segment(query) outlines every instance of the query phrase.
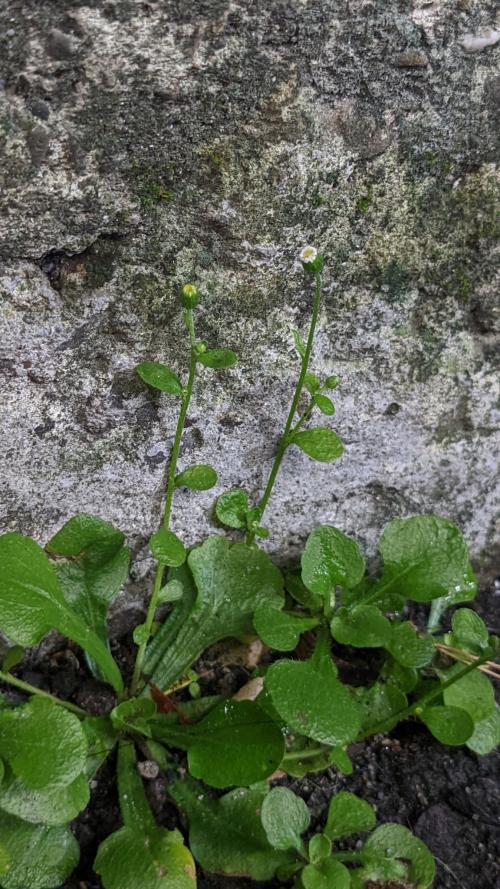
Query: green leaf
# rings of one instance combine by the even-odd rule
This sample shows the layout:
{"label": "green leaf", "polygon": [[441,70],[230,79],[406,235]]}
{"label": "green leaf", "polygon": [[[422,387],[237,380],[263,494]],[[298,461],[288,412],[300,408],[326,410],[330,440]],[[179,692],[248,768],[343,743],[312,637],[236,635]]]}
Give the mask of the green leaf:
{"label": "green leaf", "polygon": [[351,610],[342,607],[335,613],[331,623],[332,636],[341,644],[363,648],[376,647],[385,647],[391,638],[392,625],[376,606],[360,604]]}
{"label": "green leaf", "polygon": [[11,710],[0,711],[0,754],[8,762],[16,776],[33,789],[40,789],[50,785],[67,786],[84,770],[87,748],[87,741],[78,717],[56,704],[40,698],[32,697],[29,703]]}
{"label": "green leaf", "polygon": [[310,814],[307,806],[303,799],[285,787],[273,787],[263,801],[261,809],[261,819],[268,840],[272,847],[282,851],[293,848],[300,852],[303,847],[301,836],[308,828],[310,823]]}
{"label": "green leaf", "polygon": [[144,734],[148,737],[152,737],[151,730],[149,724],[150,720],[156,715],[156,708],[154,702],[149,698],[132,698],[117,705],[112,711],[110,716],[112,724],[117,731],[121,731],[128,732],[136,730]]}
{"label": "green leaf", "polygon": [[[443,691],[443,696],[446,706],[455,707],[464,710],[471,716],[474,723],[479,722],[487,718],[495,711],[495,697],[492,685],[485,675],[476,670],[467,674]],[[440,674],[442,679],[447,680],[460,673],[463,669],[463,664],[456,664]]]}
{"label": "green leaf", "polygon": [[0,877],[7,873],[11,864],[11,858],[9,853],[6,847],[2,843],[0,846]]}
{"label": "green leaf", "polygon": [[415,627],[409,622],[404,622],[398,625],[392,627],[392,636],[386,647],[397,662],[403,666],[409,668],[420,668],[425,666],[431,662],[436,652],[432,637],[427,635],[419,635]]}
{"label": "green leaf", "polygon": [[188,468],[183,471],[175,477],[175,483],[176,487],[186,487],[192,490],[202,491],[210,489],[217,483],[218,475],[214,468],[206,464],[199,464]]}
{"label": "green leaf", "polygon": [[432,706],[426,708],[422,714],[421,718],[433,736],[443,744],[453,746],[459,746],[463,744],[472,736],[474,729],[474,723],[469,714],[465,711],[456,707],[450,706]]}
{"label": "green leaf", "polygon": [[87,778],[80,774],[72,783],[65,786],[53,785],[37,790],[30,789],[22,780],[11,775],[0,786],[0,809],[18,817],[30,823],[52,825],[64,825],[73,820],[88,804],[90,796]]}
{"label": "green leaf", "polygon": [[[295,756],[292,760],[285,757],[280,767],[293,777],[302,778],[309,774],[323,771],[333,766],[346,775],[352,774],[353,770],[352,763],[348,755],[342,747],[330,748],[325,747],[324,751],[311,755],[313,747],[305,738],[298,738],[289,751]],[[295,754],[300,754],[302,747],[303,758],[296,758]],[[314,742],[314,750],[317,750],[317,746]]]}
{"label": "green leaf", "polygon": [[302,359],[305,355],[306,351],[306,346],[300,335],[298,331],[292,328],[292,333],[296,350]]}
{"label": "green leaf", "polygon": [[256,880],[271,880],[277,869],[293,862],[296,856],[292,851],[280,851],[272,848],[268,841],[260,816],[262,805],[267,793],[267,788],[260,785],[248,789],[238,788],[217,799],[209,798],[202,786],[189,779],[177,781],[169,787],[169,792],[178,806],[187,816],[189,824],[189,845],[195,857],[205,872],[231,874],[241,876],[246,875]]}
{"label": "green leaf", "polygon": [[399,714],[407,705],[407,699],[401,689],[392,683],[383,684],[377,681],[369,688],[361,688],[356,690],[358,699],[362,708],[363,716],[362,727],[364,732],[370,731],[381,722],[389,721],[384,731],[388,731],[398,723],[400,718]]}
{"label": "green leaf", "polygon": [[340,861],[333,859],[327,859],[317,864],[309,864],[303,869],[301,877],[304,889],[336,889],[349,889],[351,883],[350,872]]}
{"label": "green leaf", "polygon": [[136,371],[141,378],[150,386],[160,391],[179,396],[182,396],[182,385],[178,377],[171,369],[160,363],[154,362],[143,362],[136,367]]}
{"label": "green leaf", "polygon": [[101,878],[105,889],[182,889],[196,889],[196,875],[194,862],[191,854],[184,844],[182,836],[178,830],[168,831],[162,828],[153,828],[145,832],[125,826],[105,839],[99,847],[94,868]]}
{"label": "green leaf", "polygon": [[247,513],[249,508],[248,497],[244,490],[236,488],[223,493],[216,501],[215,508],[216,515],[221,523],[231,528],[242,529],[246,527],[246,523]]}
{"label": "green leaf", "polygon": [[172,602],[176,602],[183,598],[184,590],[181,581],[174,579],[167,582],[161,589],[158,596],[158,606]]}
{"label": "green leaf", "polygon": [[334,431],[325,427],[318,427],[294,433],[290,440],[290,444],[295,444],[305,453],[313,459],[319,462],[330,462],[341,457],[344,450],[343,445],[340,439]]}
{"label": "green leaf", "polygon": [[[120,808],[125,827],[135,830],[138,834],[154,832],[156,824],[146,796],[142,779],[137,771],[137,759],[134,744],[128,739],[123,739],[119,744],[117,764]],[[125,703],[133,703],[129,701]]]}
{"label": "green leaf", "polygon": [[313,835],[309,842],[308,849],[309,858],[312,864],[318,864],[323,860],[327,858],[331,855],[332,847],[332,843],[324,833],[318,833]]}
{"label": "green leaf", "polygon": [[320,381],[319,377],[315,374],[311,373],[306,373],[304,382],[304,386],[311,395],[313,395],[317,392],[320,387]]}
{"label": "green leaf", "polygon": [[384,572],[380,584],[380,588],[389,586],[402,596],[418,602],[427,602],[452,592],[457,593],[463,588],[470,585],[470,568],[466,544],[460,531],[454,524],[443,518],[427,515],[392,521],[385,529],[380,540],[379,548],[384,562]]}
{"label": "green leaf", "polygon": [[489,636],[488,631],[486,626],[478,614],[470,609],[464,608],[457,610],[452,617],[452,634],[458,646],[473,652],[481,652],[488,646]]}
{"label": "green leaf", "polygon": [[337,375],[331,375],[326,378],[324,384],[324,388],[330,389],[334,389],[338,387],[340,380]]}
{"label": "green leaf", "polygon": [[[209,646],[228,637],[248,634],[253,631],[252,616],[261,605],[282,607],[284,597],[282,576],[267,554],[257,548],[240,543],[233,544],[223,537],[211,537],[189,553],[187,564],[191,574],[186,571],[179,577],[185,589],[185,596],[160,630],[149,647],[145,665],[146,675],[152,675],[153,682],[160,688],[168,687],[185,672]],[[177,618],[177,608],[181,609]]]}
{"label": "green leaf", "polygon": [[150,543],[150,548],[154,557],[160,564],[172,567],[178,567],[183,564],[186,559],[187,554],[183,543],[174,533],[162,527],[151,536]]}
{"label": "green leaf", "polygon": [[426,845],[412,834],[409,830],[398,824],[387,823],[375,830],[368,839],[363,850],[368,853],[382,854],[389,859],[400,859],[407,863],[408,877],[411,883],[415,884],[416,889],[426,889],[431,886],[435,875],[435,863],[432,855]]}
{"label": "green leaf", "polygon": [[323,597],[312,592],[306,587],[302,580],[300,573],[296,570],[285,574],[285,586],[287,591],[292,597],[296,601],[312,612],[323,612],[325,603]]}
{"label": "green leaf", "polygon": [[237,356],[234,351],[227,349],[212,349],[214,350],[209,350],[199,355],[198,360],[206,367],[217,369],[226,369],[234,366],[237,362]]}
{"label": "green leaf", "polygon": [[110,718],[106,717],[88,717],[83,720],[82,725],[87,739],[88,749],[85,766],[85,776],[89,781],[93,779],[111,751],[112,751],[117,741],[117,734],[112,725]]}
{"label": "green leaf", "polygon": [[412,691],[417,687],[418,681],[418,671],[414,668],[404,667],[392,658],[389,658],[383,666],[381,673],[381,677],[396,685],[400,690],[406,694]]}
{"label": "green leaf", "polygon": [[281,611],[268,606],[263,606],[255,611],[253,620],[256,632],[265,644],[277,650],[284,651],[291,651],[297,646],[301,634],[318,626],[319,620]]}
{"label": "green leaf", "polygon": [[331,799],[329,806],[326,825],[323,832],[331,841],[354,834],[372,830],[376,824],[376,816],[373,808],[370,804],[351,793],[346,791],[341,791]]}
{"label": "green leaf", "polygon": [[56,572],[43,551],[34,540],[10,532],[0,537],[0,627],[15,643],[27,647],[37,644],[49,630],[56,629],[77,643],[95,660],[107,681],[119,692],[123,689],[123,683],[117,666],[103,642],[72,609],[63,596]]}
{"label": "green leaf", "polygon": [[[128,548],[124,546],[124,535],[107,522],[89,514],[79,514],[68,521],[46,546],[46,551],[66,558],[57,562],[55,566],[64,597],[73,609],[106,645],[108,637],[107,616],[109,607],[127,579],[130,556]],[[92,660],[90,666],[97,678],[103,678]]]}
{"label": "green leaf", "polygon": [[491,714],[482,720],[475,722],[473,735],[466,741],[466,746],[478,755],[486,755],[495,749],[500,743],[500,709],[497,704]]}
{"label": "green leaf", "polygon": [[319,393],[314,395],[314,404],[318,407],[322,414],[329,416],[333,416],[335,412],[335,407],[332,401],[329,397]]}
{"label": "green leaf", "polygon": [[332,526],[325,525],[314,529],[308,538],[301,561],[302,569],[302,579],[307,588],[318,595],[327,598],[336,586],[351,587],[356,586],[362,579],[365,569],[365,562],[356,542],[338,529]]}
{"label": "green leaf", "polygon": [[336,677],[336,670],[329,656],[321,659],[314,656],[309,661],[299,662],[283,659],[272,664],[266,675],[265,686],[269,693],[274,706],[284,721],[293,729],[301,734],[331,746],[341,746],[355,738],[359,730],[361,722],[361,714],[359,706],[349,690]]}
{"label": "green leaf", "polygon": [[29,824],[0,811],[0,832],[2,847],[6,850],[10,860],[6,873],[2,874],[0,867],[1,883],[3,889],[47,889],[60,886],[72,872],[78,863],[80,852],[78,844],[68,827],[51,827]]}
{"label": "green leaf", "polygon": [[188,751],[188,762],[190,773],[211,786],[221,788],[233,785],[247,786],[265,779],[278,768],[284,753],[284,738],[278,725],[253,701],[239,701],[229,700],[211,710],[207,716],[195,725],[170,725],[160,718],[150,723],[155,739]]}
{"label": "green leaf", "polygon": [[1,669],[4,673],[8,673],[16,666],[21,663],[24,658],[25,650],[22,646],[15,645],[9,648],[4,658]]}

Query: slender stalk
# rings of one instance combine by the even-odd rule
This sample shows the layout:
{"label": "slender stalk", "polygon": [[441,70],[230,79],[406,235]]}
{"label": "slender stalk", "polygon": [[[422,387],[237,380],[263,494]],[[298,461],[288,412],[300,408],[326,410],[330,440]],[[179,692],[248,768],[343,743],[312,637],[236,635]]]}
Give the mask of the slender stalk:
{"label": "slender stalk", "polygon": [[76,705],[60,699],[53,695],[16,677],[11,674],[0,671],[0,681],[13,686],[28,694],[38,696],[47,699],[80,717],[87,717],[88,713]]}
{"label": "slender stalk", "polygon": [[484,655],[473,663],[469,664],[462,670],[444,682],[439,684],[436,688],[432,689],[412,704],[387,718],[382,720],[374,725],[370,730],[359,735],[356,739],[357,742],[364,740],[393,726],[395,716],[399,722],[408,717],[416,714],[436,698],[440,696],[442,692],[467,675],[476,669],[488,659],[490,653]]}
{"label": "slender stalk", "polygon": [[353,862],[363,861],[363,856],[361,852],[333,852],[332,857],[338,861]]}
{"label": "slender stalk", "polygon": [[328,752],[330,748],[325,746],[319,746],[300,751],[292,751],[285,754],[283,758],[282,763],[305,760],[312,759],[320,755],[322,755]]}
{"label": "slender stalk", "polygon": [[[170,458],[162,525],[167,531],[169,527],[172,505],[175,488],[175,479],[182,436],[189,406],[193,391],[196,374],[197,359],[195,334],[192,310],[186,308],[184,317],[190,338],[190,360],[188,380],[182,394],[180,411]],[[130,690],[131,697],[137,693],[141,678],[141,674],[147,646],[150,640],[152,627],[156,610],[158,606],[158,598],[162,585],[164,564],[158,563],[153,588],[148,607],[145,624],[144,640],[138,648]]]}
{"label": "slender stalk", "polygon": [[[290,435],[299,401],[304,385],[306,375],[308,371],[319,313],[321,298],[321,289],[322,283],[321,272],[315,272],[315,295],[311,320],[305,352],[301,362],[301,368],[284,431],[279,443],[275,458],[264,493],[259,503],[260,519],[263,516],[271,495],[286,450],[290,443]],[[249,545],[254,541],[255,531],[248,531],[246,541]]]}

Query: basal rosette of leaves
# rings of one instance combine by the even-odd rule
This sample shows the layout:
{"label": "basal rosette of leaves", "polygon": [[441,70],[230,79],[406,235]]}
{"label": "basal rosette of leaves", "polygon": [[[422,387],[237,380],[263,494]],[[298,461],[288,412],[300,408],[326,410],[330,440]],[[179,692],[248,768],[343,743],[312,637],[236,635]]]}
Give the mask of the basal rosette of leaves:
{"label": "basal rosette of leaves", "polygon": [[[444,518],[428,515],[396,519],[384,529],[379,546],[382,568],[371,576],[357,542],[330,524],[312,529],[298,566],[284,575],[254,540],[270,535],[263,518],[289,447],[297,447],[308,457],[327,464],[343,455],[342,441],[330,427],[310,425],[315,413],[331,418],[336,410],[330,395],[340,384],[336,375],[323,380],[309,370],[321,299],[323,258],[307,247],[302,260],[314,290],[312,316],[306,339],[293,331],[301,369],[264,493],[256,503],[240,488],[221,493],[214,506],[219,532],[189,550],[171,526],[174,498],[213,487],[219,472],[207,464],[179,467],[181,438],[194,389],[205,373],[232,368],[238,359],[230,349],[211,348],[196,337],[193,314],[200,298],[194,285],[184,287],[180,298],[190,348],[186,379],[160,362],[145,361],[136,368],[143,383],[180,402],[160,526],[148,541],[155,568],[144,621],[134,629],[136,656],[132,675],[121,675],[108,638],[108,610],[128,578],[130,554],[123,534],[102,518],[85,514],[74,516],[44,546],[15,532],[0,536],[0,629],[12,643],[1,669],[0,722],[0,888],[41,889],[61,886],[79,862],[79,848],[69,825],[88,805],[91,784],[106,759],[115,763],[122,824],[100,844],[94,867],[105,889],[190,889],[196,885],[196,862],[204,870],[293,883],[295,889],[353,889],[397,881],[423,889],[433,884],[434,862],[425,846],[400,824],[377,825],[369,804],[345,792],[332,797],[323,830],[311,836],[308,808],[287,786],[274,786],[277,774],[296,778],[333,766],[347,775],[352,769],[348,746],[378,732],[388,733],[402,719],[420,720],[443,745],[466,745],[476,754],[488,753],[499,742],[500,720],[490,679],[495,677],[497,643],[470,604],[477,590],[461,530]],[[112,710],[95,717],[22,679],[24,651],[55,629],[80,649],[85,668],[116,694]],[[196,662],[211,646],[231,637],[260,639],[272,654],[258,669],[260,693],[254,701],[203,695]],[[141,760],[152,761],[169,776],[169,794],[188,821],[188,836],[158,826],[150,809],[140,771]],[[339,674],[336,661],[348,658],[352,648],[379,651],[380,671],[366,687],[350,687]],[[406,607],[412,602],[429,605],[428,627],[413,626]],[[337,849],[338,840],[359,832],[364,838],[352,853]],[[439,629],[444,611],[464,604],[453,613],[449,633]],[[302,636],[308,640],[310,655],[303,656]]]}

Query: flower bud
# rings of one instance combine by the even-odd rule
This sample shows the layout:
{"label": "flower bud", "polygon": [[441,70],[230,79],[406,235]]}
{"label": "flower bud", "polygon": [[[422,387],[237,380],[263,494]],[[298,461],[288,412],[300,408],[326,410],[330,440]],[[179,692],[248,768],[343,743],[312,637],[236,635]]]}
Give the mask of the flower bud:
{"label": "flower bud", "polygon": [[197,289],[194,285],[190,284],[185,284],[182,289],[181,295],[181,299],[182,305],[185,309],[191,309],[195,308],[199,301],[199,295]]}
{"label": "flower bud", "polygon": [[305,271],[310,274],[315,274],[321,272],[324,264],[324,260],[321,254],[318,253],[315,247],[311,245],[304,247],[300,254],[300,259]]}

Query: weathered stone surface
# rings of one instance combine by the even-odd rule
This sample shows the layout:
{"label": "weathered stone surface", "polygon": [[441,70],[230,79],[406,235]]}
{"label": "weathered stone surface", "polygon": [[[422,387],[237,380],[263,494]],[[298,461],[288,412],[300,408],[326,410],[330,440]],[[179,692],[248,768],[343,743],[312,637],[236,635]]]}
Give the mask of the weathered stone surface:
{"label": "weathered stone surface", "polygon": [[[210,343],[236,348],[241,358],[237,370],[202,373],[183,445],[182,462],[212,462],[220,472],[220,490],[242,483],[255,497],[263,488],[297,372],[290,329],[307,325],[312,293],[295,258],[303,243],[313,242],[327,254],[326,292],[313,368],[341,376],[333,424],[346,442],[346,456],[333,468],[313,463],[297,451],[289,452],[267,517],[272,529],[270,548],[285,560],[316,523],[329,521],[356,535],[373,552],[379,529],[392,517],[423,511],[443,514],[462,524],[480,566],[490,564],[494,536],[496,456],[493,413],[497,386],[495,371],[495,214],[498,199],[497,152],[498,44],[466,53],[461,38],[499,27],[493,2],[474,0],[453,3],[401,0],[195,0],[191,3],[27,0],[0,4],[4,88],[0,96],[0,144],[3,155],[0,223],[3,525],[45,539],[75,511],[94,511],[119,525],[136,546],[136,588],[149,567],[145,541],[156,525],[175,415],[174,399],[156,397],[133,375],[138,360],[161,358],[180,370],[185,366],[186,348],[177,295],[180,283],[194,280],[203,294],[197,330]],[[174,526],[190,544],[211,529],[213,492],[176,495]]]}

